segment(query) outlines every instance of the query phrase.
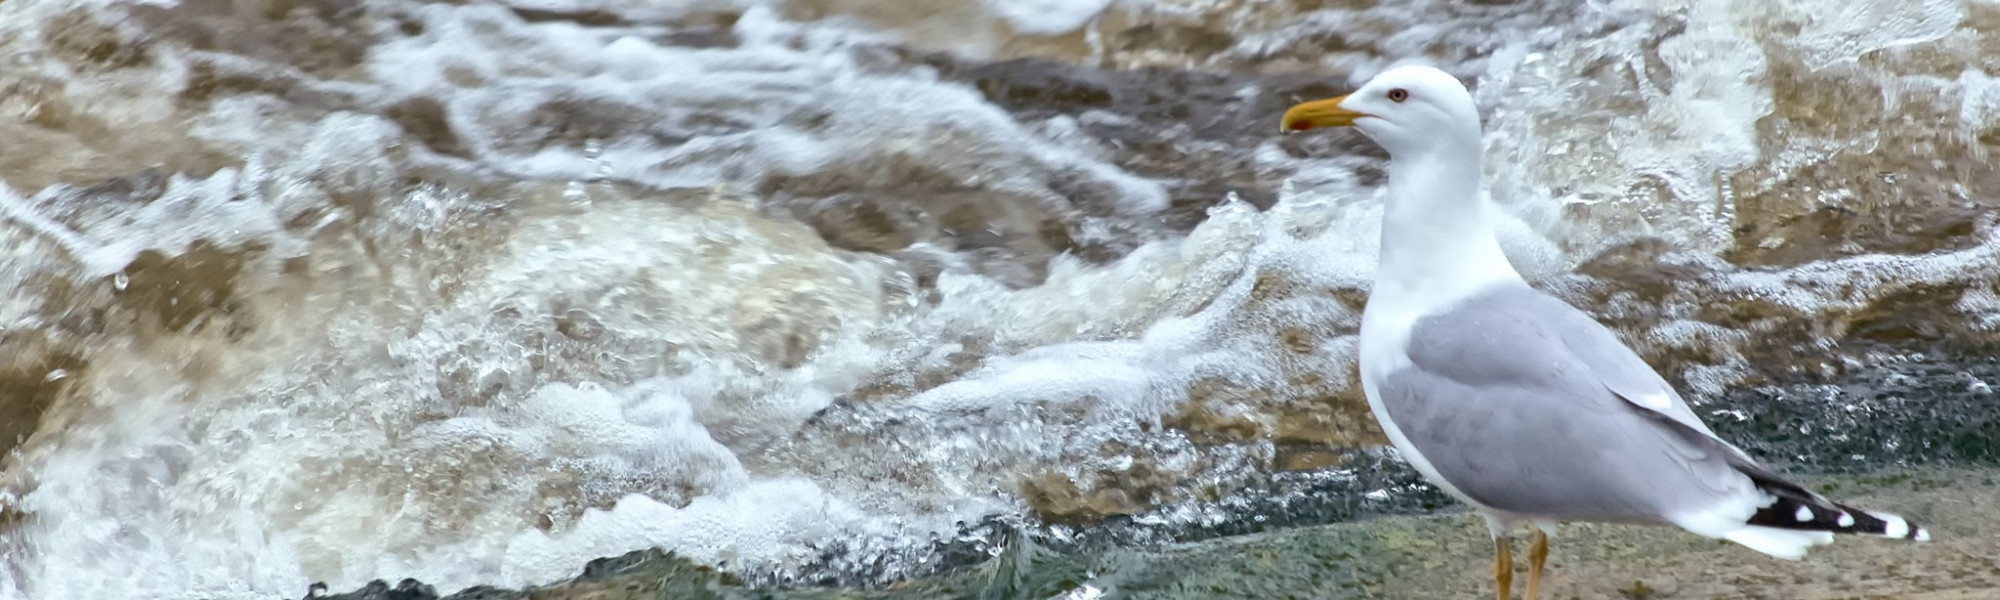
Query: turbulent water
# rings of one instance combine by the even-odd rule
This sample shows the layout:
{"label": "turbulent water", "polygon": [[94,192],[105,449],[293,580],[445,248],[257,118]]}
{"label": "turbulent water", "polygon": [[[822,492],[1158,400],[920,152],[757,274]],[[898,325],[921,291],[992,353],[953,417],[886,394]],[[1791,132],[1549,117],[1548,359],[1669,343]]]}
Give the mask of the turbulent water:
{"label": "turbulent water", "polygon": [[1827,374],[1882,359],[1879,347],[1988,348],[2000,334],[2000,172],[1988,167],[2000,127],[2000,5],[1980,0],[1321,2],[1305,0],[715,0],[659,1],[6,0],[0,8],[0,328],[0,598],[264,598],[408,575],[450,590],[478,583],[520,586],[568,576],[587,560],[653,546],[777,582],[830,570],[876,581],[928,569],[939,543],[986,519],[1083,525],[1114,514],[1171,527],[1216,518],[1212,506],[1288,492],[1272,478],[1352,478],[1339,450],[1378,441],[1351,374],[1359,312],[1372,271],[1383,155],[1352,133],[1280,137],[1276,117],[1289,102],[1341,92],[1400,60],[1435,63],[1470,80],[1487,120],[1487,191],[1514,218],[1503,226],[1509,256],[1534,280],[1603,316],[1698,398],[1777,373]]}

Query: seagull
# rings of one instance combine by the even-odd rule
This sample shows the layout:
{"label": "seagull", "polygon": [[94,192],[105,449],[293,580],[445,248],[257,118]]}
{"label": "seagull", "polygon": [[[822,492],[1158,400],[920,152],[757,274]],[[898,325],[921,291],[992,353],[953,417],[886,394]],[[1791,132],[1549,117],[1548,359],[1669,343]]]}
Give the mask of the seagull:
{"label": "seagull", "polygon": [[1710,538],[1725,539],[1771,556],[1795,560],[1840,532],[1925,541],[1930,534],[1904,517],[1841,505],[1784,479],[1711,431],[1662,377],[1605,327],[1587,314],[1528,285],[1508,261],[1487,218],[1488,204],[1480,195],[1482,132],[1476,105],[1461,82],[1441,69],[1411,65],[1386,70],[1349,95],[1297,104],[1282,115],[1282,132],[1352,126],[1389,152],[1391,159],[1377,271],[1361,323],[1359,369],[1368,406],[1401,457],[1432,483],[1482,514],[1494,539],[1496,597],[1509,599],[1513,571],[1510,532],[1525,526],[1533,529],[1525,598],[1536,599],[1555,523],[1575,521],[1670,525]]}

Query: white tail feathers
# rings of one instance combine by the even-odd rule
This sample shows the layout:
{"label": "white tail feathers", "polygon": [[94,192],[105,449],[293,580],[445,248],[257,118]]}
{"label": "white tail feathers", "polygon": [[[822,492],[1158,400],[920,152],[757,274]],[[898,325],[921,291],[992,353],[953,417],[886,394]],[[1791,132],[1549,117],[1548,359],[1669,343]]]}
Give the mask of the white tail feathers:
{"label": "white tail feathers", "polygon": [[1763,497],[1747,520],[1737,521],[1712,512],[1689,515],[1693,519],[1681,524],[1692,531],[1726,539],[1775,557],[1795,560],[1803,557],[1810,547],[1830,543],[1835,534],[1851,534],[1900,539],[1922,542],[1930,539],[1929,533],[1920,526],[1898,515],[1862,510],[1832,501],[1795,484],[1777,478],[1760,470],[1745,470]]}
{"label": "white tail feathers", "polygon": [[1912,523],[1898,515],[1875,512],[1865,512],[1870,516],[1884,523],[1882,532],[1856,531],[1861,534],[1923,542],[1930,540],[1929,532],[1920,526]]}
{"label": "white tail feathers", "polygon": [[1775,557],[1790,560],[1799,560],[1807,554],[1807,550],[1812,547],[1832,543],[1834,536],[1833,532],[1796,530],[1756,526],[1747,526],[1723,535],[1725,539]]}

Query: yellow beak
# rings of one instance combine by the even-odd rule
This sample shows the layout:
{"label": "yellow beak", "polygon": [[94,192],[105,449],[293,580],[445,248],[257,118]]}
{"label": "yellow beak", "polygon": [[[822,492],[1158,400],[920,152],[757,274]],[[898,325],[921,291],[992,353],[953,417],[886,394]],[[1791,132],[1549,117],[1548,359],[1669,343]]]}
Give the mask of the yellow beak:
{"label": "yellow beak", "polygon": [[1281,131],[1288,132],[1302,131],[1315,128],[1352,126],[1357,119],[1371,115],[1346,109],[1339,106],[1348,96],[1344,95],[1338,97],[1301,103],[1292,107],[1285,112],[1281,124]]}

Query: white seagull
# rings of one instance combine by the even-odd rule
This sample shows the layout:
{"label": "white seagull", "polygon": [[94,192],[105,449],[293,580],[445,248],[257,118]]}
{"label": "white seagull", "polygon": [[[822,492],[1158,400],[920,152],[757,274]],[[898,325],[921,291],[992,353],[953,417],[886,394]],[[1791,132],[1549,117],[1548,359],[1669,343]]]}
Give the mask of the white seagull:
{"label": "white seagull", "polygon": [[1466,88],[1450,74],[1427,66],[1404,66],[1380,74],[1350,95],[1298,104],[1284,113],[1281,129],[1290,132],[1325,127],[1353,127],[1389,151],[1391,161],[1377,272],[1361,326],[1360,374],[1370,409],[1402,457],[1434,484],[1485,516],[1495,543],[1496,597],[1507,600],[1513,572],[1508,532],[1521,525],[1533,525],[1526,598],[1537,597],[1550,534],[1561,520],[1675,525],[1698,535],[1725,539],[1772,556],[1795,560],[1840,532],[1927,541],[1927,531],[1900,517],[1841,505],[1783,479],[1713,433],[1659,375],[1605,327],[1581,311],[1530,287],[1504,257],[1479,194],[1483,142],[1478,112]]}

